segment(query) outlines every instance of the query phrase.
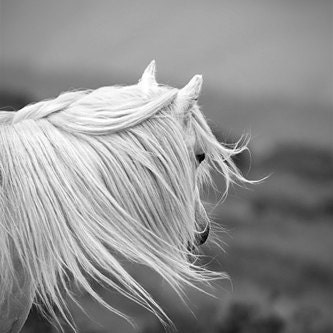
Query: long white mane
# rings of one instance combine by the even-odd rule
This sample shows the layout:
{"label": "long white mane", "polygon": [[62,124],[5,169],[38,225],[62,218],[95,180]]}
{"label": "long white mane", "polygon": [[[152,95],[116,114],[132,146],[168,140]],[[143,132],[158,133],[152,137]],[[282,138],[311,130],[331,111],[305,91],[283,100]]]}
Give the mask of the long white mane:
{"label": "long white mane", "polygon": [[[231,160],[232,156],[246,149],[246,145],[229,147],[220,144],[213,135],[196,102],[201,89],[202,79],[198,74],[182,89],[158,85],[155,80],[155,65],[153,61],[147,68],[138,84],[124,87],[119,86],[105,87],[94,90],[66,92],[54,99],[29,105],[16,112],[0,111],[0,305],[12,294],[16,278],[14,261],[18,260],[31,284],[31,290],[35,300],[44,304],[49,314],[56,319],[55,308],[67,319],[65,296],[71,296],[68,282],[72,281],[106,307],[122,316],[126,316],[105,302],[92,288],[91,282],[95,280],[114,289],[153,312],[163,321],[168,320],[167,316],[149,294],[122,266],[123,259],[149,266],[158,273],[181,295],[183,286],[224,277],[222,273],[212,272],[195,264],[196,251],[191,251],[196,244],[196,235],[210,222],[201,201],[199,190],[202,183],[209,180],[210,169],[214,168],[223,174],[227,189],[231,182],[245,181]],[[205,153],[205,161],[199,165],[195,155]]]}

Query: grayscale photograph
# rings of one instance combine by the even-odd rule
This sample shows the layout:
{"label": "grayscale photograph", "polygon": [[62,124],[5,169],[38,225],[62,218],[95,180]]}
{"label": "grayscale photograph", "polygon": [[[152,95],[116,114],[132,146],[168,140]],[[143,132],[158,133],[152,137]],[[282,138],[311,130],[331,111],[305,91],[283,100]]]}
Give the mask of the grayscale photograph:
{"label": "grayscale photograph", "polygon": [[117,1],[111,0],[0,0],[0,333],[333,333],[333,1],[329,0],[168,0]]}

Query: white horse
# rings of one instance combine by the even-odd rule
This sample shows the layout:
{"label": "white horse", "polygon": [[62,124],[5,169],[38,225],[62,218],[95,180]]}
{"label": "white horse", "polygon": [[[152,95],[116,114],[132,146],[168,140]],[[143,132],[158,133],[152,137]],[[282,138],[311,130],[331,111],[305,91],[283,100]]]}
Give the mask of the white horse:
{"label": "white horse", "polygon": [[207,239],[210,223],[200,198],[199,187],[210,179],[210,171],[212,167],[223,174],[226,184],[226,193],[231,182],[246,182],[232,161],[232,156],[246,149],[246,145],[224,146],[216,140],[197,104],[203,78],[197,74],[182,90],[157,84],[155,78],[155,62],[153,61],[144,72],[138,85],[105,87],[94,90],[66,92],[54,99],[29,105],[16,112],[0,111],[0,332],[20,332],[33,301],[44,306],[48,315],[59,324],[55,310],[71,324],[64,297],[73,297],[68,282],[73,282],[110,310],[130,320],[127,316],[103,301],[90,285],[95,280],[114,289],[153,312],[164,323],[169,320],[166,314],[150,295],[121,265],[123,259],[148,266],[158,273],[181,295],[184,286],[195,286],[197,282],[206,282],[225,277],[223,273],[212,272],[196,264],[197,252],[193,250]]}

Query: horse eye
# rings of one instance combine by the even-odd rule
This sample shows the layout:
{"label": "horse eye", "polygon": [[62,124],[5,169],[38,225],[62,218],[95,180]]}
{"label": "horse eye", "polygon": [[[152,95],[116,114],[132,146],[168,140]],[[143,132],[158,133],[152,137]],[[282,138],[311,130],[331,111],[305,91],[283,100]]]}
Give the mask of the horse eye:
{"label": "horse eye", "polygon": [[197,154],[196,156],[196,160],[197,160],[199,164],[203,161],[204,161],[205,157],[205,153],[200,153],[202,154]]}

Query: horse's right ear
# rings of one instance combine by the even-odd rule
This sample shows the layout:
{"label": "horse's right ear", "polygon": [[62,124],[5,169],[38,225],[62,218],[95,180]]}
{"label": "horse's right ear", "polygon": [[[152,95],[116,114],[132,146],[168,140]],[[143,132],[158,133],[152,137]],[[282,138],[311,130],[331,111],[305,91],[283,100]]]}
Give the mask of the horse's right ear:
{"label": "horse's right ear", "polygon": [[179,90],[177,97],[176,102],[183,115],[186,116],[193,105],[198,99],[199,96],[201,91],[203,81],[202,76],[203,75],[195,75],[186,86]]}
{"label": "horse's right ear", "polygon": [[143,73],[141,79],[140,79],[138,84],[145,93],[147,93],[153,88],[157,86],[156,77],[155,79],[156,73],[156,67],[155,60],[152,60]]}
{"label": "horse's right ear", "polygon": [[189,82],[188,84],[181,89],[180,90],[178,95],[179,99],[189,104],[193,104],[198,98],[200,94],[202,86],[203,80],[202,75],[195,75]]}

